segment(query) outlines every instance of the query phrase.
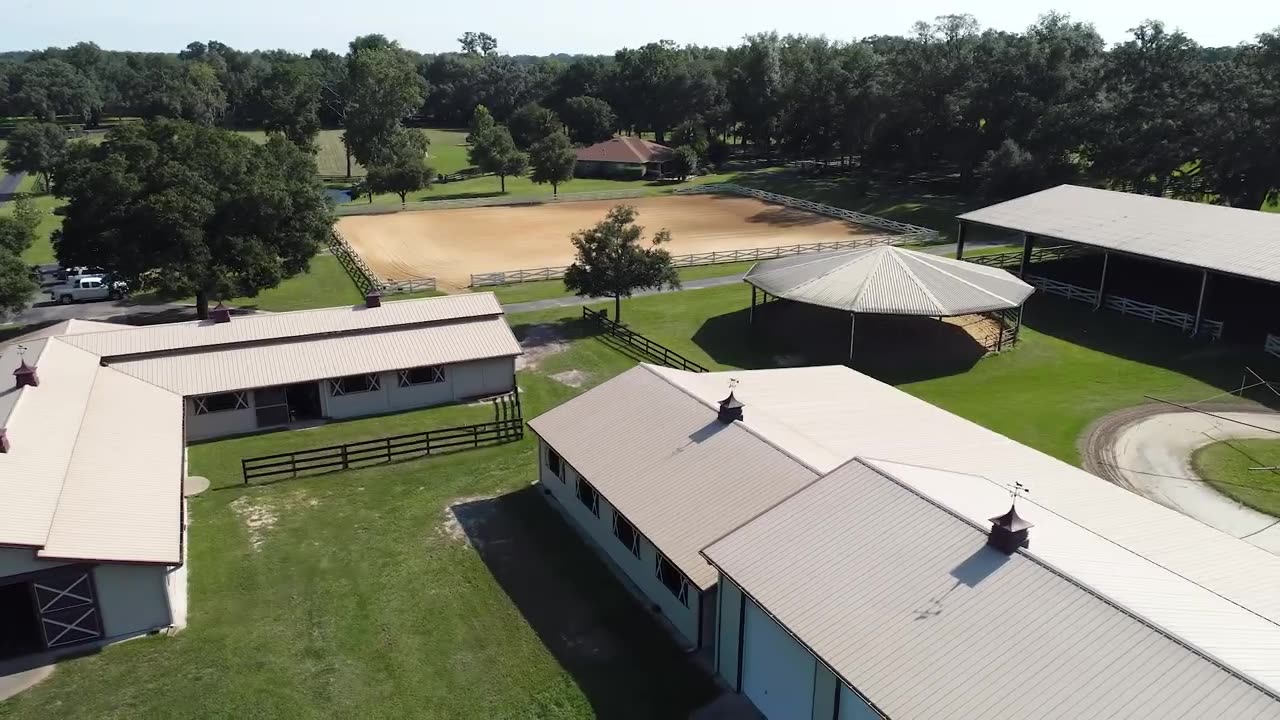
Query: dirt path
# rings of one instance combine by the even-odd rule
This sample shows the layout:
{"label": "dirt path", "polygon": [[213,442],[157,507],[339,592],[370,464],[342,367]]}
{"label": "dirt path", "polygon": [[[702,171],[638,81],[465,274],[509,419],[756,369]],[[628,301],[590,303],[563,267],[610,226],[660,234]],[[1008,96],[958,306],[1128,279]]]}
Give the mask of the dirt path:
{"label": "dirt path", "polygon": [[1216,442],[1232,439],[1276,437],[1275,433],[1230,421],[1236,420],[1280,431],[1280,414],[1263,411],[1252,405],[1221,403],[1201,407],[1221,418],[1189,411],[1173,410],[1167,405],[1153,404],[1131,408],[1106,416],[1087,429],[1081,440],[1081,452],[1086,470],[1225,532],[1280,555],[1280,520],[1247,507],[1221,494],[1198,477],[1191,466],[1191,455],[1197,448]]}
{"label": "dirt path", "polygon": [[337,227],[378,276],[394,280],[434,276],[444,288],[468,286],[472,273],[568,265],[573,258],[570,234],[599,222],[613,206],[626,203],[638,208],[638,222],[651,234],[664,227],[674,236],[667,249],[674,255],[848,240],[857,236],[881,232],[827,217],[750,198],[716,195],[691,195],[485,207],[436,210],[342,217]]}

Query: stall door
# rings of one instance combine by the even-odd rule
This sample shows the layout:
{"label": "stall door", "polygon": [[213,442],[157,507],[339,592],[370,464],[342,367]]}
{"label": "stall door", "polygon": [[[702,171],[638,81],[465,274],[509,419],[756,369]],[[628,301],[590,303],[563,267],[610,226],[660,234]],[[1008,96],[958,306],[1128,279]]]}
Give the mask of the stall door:
{"label": "stall door", "polygon": [[743,628],[742,691],[768,720],[810,720],[812,712],[813,688],[815,665],[815,658],[752,602],[747,601]]}
{"label": "stall door", "polygon": [[89,569],[85,568],[76,568],[40,574],[31,580],[46,646],[51,649],[96,640],[102,637],[101,621]]}

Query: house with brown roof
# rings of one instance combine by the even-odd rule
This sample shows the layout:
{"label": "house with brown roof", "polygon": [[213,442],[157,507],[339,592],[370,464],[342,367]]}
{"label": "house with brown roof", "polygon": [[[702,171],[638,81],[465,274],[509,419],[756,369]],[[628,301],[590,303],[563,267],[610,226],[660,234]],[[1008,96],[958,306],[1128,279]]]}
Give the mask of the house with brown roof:
{"label": "house with brown roof", "polygon": [[186,442],[193,440],[289,426],[309,421],[377,414],[508,393],[514,389],[514,358],[522,352],[491,292],[383,303],[375,294],[359,305],[294,312],[236,316],[219,307],[208,320],[140,327],[73,319],[0,345],[0,376],[13,384],[0,390],[0,661],[46,651],[77,650],[186,624]]}
{"label": "house with brown roof", "polygon": [[664,164],[672,159],[674,151],[669,147],[635,137],[618,137],[576,150],[577,161],[575,172],[575,177],[586,177],[620,179],[638,179],[648,177],[661,178],[664,173]]}

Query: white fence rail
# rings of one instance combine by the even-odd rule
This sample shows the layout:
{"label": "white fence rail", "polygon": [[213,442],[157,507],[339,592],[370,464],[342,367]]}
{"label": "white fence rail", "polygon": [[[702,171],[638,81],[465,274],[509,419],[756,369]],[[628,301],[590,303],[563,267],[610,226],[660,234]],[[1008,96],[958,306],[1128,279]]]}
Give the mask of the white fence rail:
{"label": "white fence rail", "polygon": [[632,190],[602,191],[577,193],[563,193],[553,197],[541,196],[510,197],[505,196],[466,198],[413,202],[402,204],[350,204],[338,206],[337,211],[338,216],[380,214],[388,214],[406,211],[436,210],[496,206],[551,204],[568,202],[635,198],[654,195],[649,191],[636,189]]}
{"label": "white fence rail", "polygon": [[390,281],[383,283],[380,287],[380,292],[385,295],[404,294],[431,291],[437,291],[436,278],[420,278],[400,281]]}
{"label": "white fence rail", "polygon": [[[1189,333],[1193,331],[1195,324],[1195,315],[1127,298],[1108,295],[1102,298],[1101,306],[1128,315],[1145,319],[1153,323],[1165,324]],[[1028,275],[1025,281],[1046,293],[1088,303],[1098,307],[1099,291],[1034,275]],[[1200,333],[1217,340],[1222,336],[1224,322],[1201,318]]]}
{"label": "white fence rail", "polygon": [[1280,336],[1268,334],[1264,344],[1264,351],[1267,353],[1280,358]]}
{"label": "white fence rail", "polygon": [[[797,255],[880,245],[898,244],[902,243],[902,236],[895,235],[869,236],[855,240],[812,243],[776,247],[707,252],[673,256],[672,263],[676,268],[772,259]],[[548,280],[562,279],[568,266],[549,267],[471,274],[470,287],[496,286]]]}
{"label": "white fence rail", "polygon": [[903,242],[913,241],[920,242],[937,241],[938,232],[931,229],[867,214],[826,205],[802,199],[733,184],[709,184],[690,188],[677,189],[675,193],[700,193],[725,192],[748,196],[791,207],[797,208],[863,225],[892,231],[903,234]]}

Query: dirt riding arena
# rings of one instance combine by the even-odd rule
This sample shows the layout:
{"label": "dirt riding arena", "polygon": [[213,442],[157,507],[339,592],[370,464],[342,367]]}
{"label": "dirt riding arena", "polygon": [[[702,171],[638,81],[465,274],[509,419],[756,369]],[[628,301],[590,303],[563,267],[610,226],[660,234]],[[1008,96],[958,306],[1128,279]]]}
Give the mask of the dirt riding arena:
{"label": "dirt riding arena", "polygon": [[672,240],[667,250],[674,255],[838,241],[883,232],[800,210],[745,197],[709,194],[451,209],[346,217],[338,221],[338,229],[378,276],[392,281],[434,276],[443,290],[467,287],[471,274],[571,264],[574,254],[568,237],[575,231],[593,226],[616,204],[630,204],[638,209],[638,223],[646,227],[646,238],[663,227],[671,231]]}

